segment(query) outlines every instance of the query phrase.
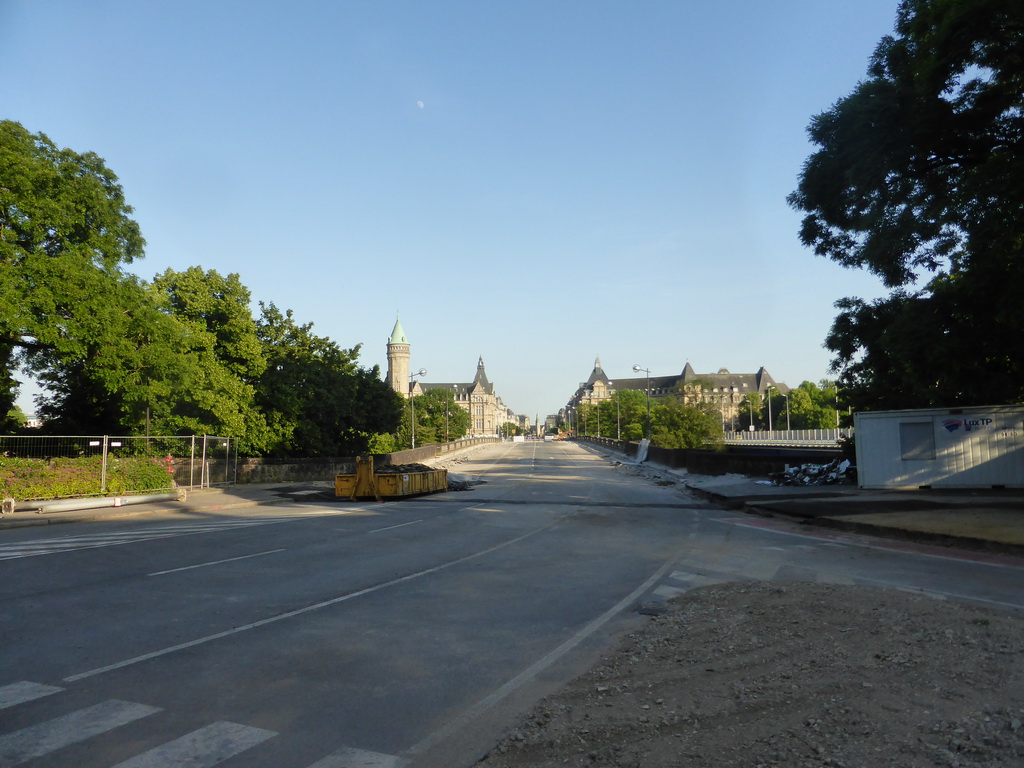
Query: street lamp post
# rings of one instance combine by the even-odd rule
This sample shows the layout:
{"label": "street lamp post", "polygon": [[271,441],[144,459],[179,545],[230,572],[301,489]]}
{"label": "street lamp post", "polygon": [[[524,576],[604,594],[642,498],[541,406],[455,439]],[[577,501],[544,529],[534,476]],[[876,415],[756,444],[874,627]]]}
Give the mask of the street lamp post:
{"label": "street lamp post", "polygon": [[417,372],[410,374],[410,382],[409,386],[410,400],[410,408],[411,416],[410,421],[411,443],[412,448],[416,448],[415,439],[415,423],[414,400],[413,388],[414,386],[414,379],[418,376],[422,376],[427,374],[426,369],[421,369]]}
{"label": "street lamp post", "polygon": [[787,431],[791,431],[790,420],[790,415],[789,398],[788,394],[784,394],[786,401],[787,430]]}
{"label": "street lamp post", "polygon": [[766,397],[768,409],[768,431],[771,432],[772,430],[772,421],[770,391],[775,387],[772,385],[766,385]]}
{"label": "street lamp post", "polygon": [[[621,442],[621,422],[620,405],[619,398],[615,396],[616,412],[617,440]],[[611,395],[613,397],[618,393],[612,392]],[[610,388],[613,384],[613,382],[609,382]]]}
{"label": "street lamp post", "polygon": [[650,370],[643,368],[638,364],[633,365],[633,372],[645,372],[647,379],[646,393],[647,395],[647,422],[646,437],[649,442],[651,435],[651,409],[650,400],[651,396],[650,389]]}

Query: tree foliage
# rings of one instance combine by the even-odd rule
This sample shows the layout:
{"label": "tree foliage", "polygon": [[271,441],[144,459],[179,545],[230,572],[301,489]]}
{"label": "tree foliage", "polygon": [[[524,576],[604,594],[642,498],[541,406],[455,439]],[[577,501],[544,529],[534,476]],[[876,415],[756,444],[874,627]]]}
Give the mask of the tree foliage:
{"label": "tree foliage", "polygon": [[417,446],[460,439],[469,432],[471,420],[469,412],[455,401],[454,393],[445,388],[437,387],[426,390],[422,395],[414,397],[411,406],[406,401],[397,443],[409,448],[411,444],[410,419],[414,412],[416,421],[415,434]]}
{"label": "tree foliage", "polygon": [[380,377],[377,367],[368,370],[357,366],[359,347],[344,349],[331,340],[312,333],[312,324],[297,324],[290,309],[283,313],[273,304],[260,304],[261,316],[256,328],[266,366],[256,382],[256,406],[267,422],[271,456],[331,456],[354,455],[367,451],[373,434],[395,432],[401,417],[403,401]]}
{"label": "tree foliage", "polygon": [[[770,399],[773,417],[773,427],[777,430],[788,428],[794,430],[835,429],[838,405],[836,383],[825,379],[817,384],[806,380],[796,388],[790,389],[787,395],[773,394]],[[762,409],[764,418],[766,409]]]}
{"label": "tree foliage", "polygon": [[703,409],[683,404],[679,399],[672,397],[659,399],[652,408],[652,444],[663,448],[686,449],[707,448],[721,443],[724,437],[720,416]]}
{"label": "tree foliage", "polygon": [[808,133],[819,149],[808,159],[790,203],[805,213],[800,238],[817,253],[844,265],[871,270],[893,292],[872,303],[851,296],[836,303],[840,312],[826,340],[845,395],[858,407],[899,407],[1024,401],[1024,364],[1017,351],[1024,326],[1024,307],[1018,299],[1024,280],[1024,96],[1024,6],[1016,0],[902,0],[894,35],[883,38],[871,59],[866,81],[811,122]]}
{"label": "tree foliage", "polygon": [[[143,254],[144,241],[117,179],[97,155],[59,148],[44,134],[32,134],[16,122],[0,120],[0,297],[0,346],[5,382],[0,388],[0,411],[7,412],[16,392],[11,375],[20,365],[37,374],[59,367],[50,383],[61,385],[77,370],[96,367],[98,374],[92,383],[98,398],[113,393],[121,365],[114,360],[116,347],[124,348],[125,307],[117,300],[126,293],[136,299],[142,287],[122,269]],[[108,408],[100,401],[87,404],[95,417],[110,424]]]}
{"label": "tree foliage", "polygon": [[220,434],[238,439],[244,453],[315,456],[361,453],[373,437],[396,430],[403,401],[382,382],[377,367],[369,370],[357,366],[359,346],[345,350],[269,304],[258,321],[252,317],[249,292],[238,275],[193,267],[181,272],[166,270],[149,284],[124,269],[143,255],[144,241],[115,176],[97,155],[59,148],[43,134],[32,134],[15,122],[0,120],[0,296],[0,425],[6,432],[17,427],[18,413],[12,408],[17,392],[15,372],[24,367],[45,389],[36,406],[49,431],[70,434]]}

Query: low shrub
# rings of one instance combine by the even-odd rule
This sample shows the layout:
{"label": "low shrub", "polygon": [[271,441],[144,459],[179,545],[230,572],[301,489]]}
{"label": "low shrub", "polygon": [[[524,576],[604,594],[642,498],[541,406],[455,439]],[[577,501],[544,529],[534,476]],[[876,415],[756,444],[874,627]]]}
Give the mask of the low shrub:
{"label": "low shrub", "polygon": [[101,490],[102,468],[102,456],[72,458],[34,459],[0,457],[0,496],[13,498],[19,501],[100,496],[118,496],[173,488],[174,484],[170,458],[134,457],[108,457],[106,492]]}

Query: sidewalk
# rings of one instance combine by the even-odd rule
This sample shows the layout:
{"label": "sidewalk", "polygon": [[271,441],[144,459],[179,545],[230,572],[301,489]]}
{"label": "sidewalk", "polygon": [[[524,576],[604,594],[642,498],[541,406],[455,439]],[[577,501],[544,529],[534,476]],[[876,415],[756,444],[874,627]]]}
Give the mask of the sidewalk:
{"label": "sidewalk", "polygon": [[[333,481],[308,482],[300,481],[275,483],[247,484],[197,490],[188,493],[184,501],[174,500],[114,506],[114,500],[110,498],[110,506],[62,512],[40,513],[25,511],[0,516],[0,529],[65,523],[132,518],[159,513],[181,513],[206,514],[251,507],[293,503],[304,498],[320,495],[327,500],[335,500]],[[423,462],[431,466],[450,467],[460,464],[466,456],[485,446],[481,445],[442,455]]]}
{"label": "sidewalk", "polygon": [[[0,529],[66,523],[130,518],[162,513],[183,513],[206,514],[249,507],[289,503],[294,502],[294,496],[289,495],[288,490],[304,484],[296,483],[268,483],[243,485],[221,488],[208,488],[190,492],[182,502],[177,500],[118,506],[111,506],[53,513],[19,512],[0,516]],[[329,491],[333,499],[333,489],[323,487],[322,491]]]}
{"label": "sidewalk", "polygon": [[686,487],[701,496],[724,506],[766,516],[785,517],[807,523],[845,530],[969,548],[1003,552],[1024,556],[1024,489],[921,490],[907,491],[863,490],[854,485],[796,486],[774,486],[736,475],[722,477],[694,476],[673,472]]}

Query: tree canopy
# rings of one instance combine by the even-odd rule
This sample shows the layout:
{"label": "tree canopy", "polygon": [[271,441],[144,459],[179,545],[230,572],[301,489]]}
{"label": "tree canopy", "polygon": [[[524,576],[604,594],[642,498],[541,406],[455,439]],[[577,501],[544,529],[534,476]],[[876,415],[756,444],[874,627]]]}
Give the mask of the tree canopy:
{"label": "tree canopy", "polygon": [[45,388],[36,405],[47,429],[65,434],[220,434],[238,439],[242,451],[254,454],[317,456],[348,455],[365,450],[374,436],[396,431],[403,403],[380,378],[379,370],[357,366],[359,346],[345,350],[268,304],[258,322],[250,312],[250,293],[239,276],[193,267],[181,272],[166,270],[148,284],[124,268],[143,256],[144,241],[115,176],[97,155],[59,148],[43,134],[32,134],[16,122],[0,120],[0,296],[0,427],[9,432],[24,418],[13,406],[18,387],[15,373],[23,367]]}
{"label": "tree canopy", "polygon": [[14,121],[0,120],[0,297],[0,360],[5,366],[4,380],[0,382],[0,413],[7,413],[17,393],[9,372],[23,364],[36,373],[49,368],[52,360],[59,359],[70,369],[104,354],[100,346],[117,340],[117,332],[123,328],[122,307],[113,303],[110,296],[139,289],[122,268],[143,255],[144,241],[116,177],[97,155],[58,148],[45,134],[32,134]]}
{"label": "tree canopy", "polygon": [[817,254],[876,274],[892,293],[871,303],[851,296],[836,302],[839,313],[827,338],[844,401],[860,407],[910,407],[1024,402],[1024,360],[1017,351],[1024,326],[1024,305],[1018,300],[1024,281],[1024,68],[1024,6],[1017,0],[903,0],[899,7],[894,35],[885,37],[876,48],[865,79],[850,94],[813,119],[808,130],[818,149],[806,162],[789,204],[806,213],[799,236]]}
{"label": "tree canopy", "polygon": [[469,431],[471,418],[468,411],[456,402],[452,391],[439,387],[434,387],[415,397],[410,407],[406,400],[399,432],[399,443],[404,447],[410,447],[412,434],[409,427],[411,415],[415,414],[415,436],[417,445],[422,445],[457,440],[465,436]]}
{"label": "tree canopy", "polygon": [[686,449],[707,448],[721,443],[724,437],[723,430],[719,414],[703,408],[685,405],[675,397],[660,398],[652,408],[652,444],[663,448]]}

